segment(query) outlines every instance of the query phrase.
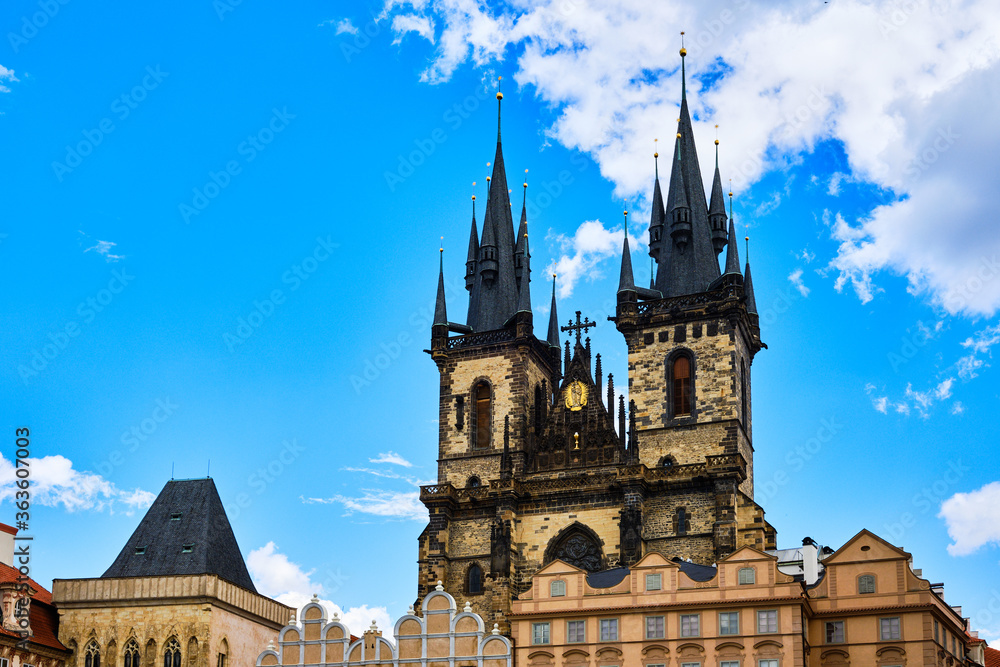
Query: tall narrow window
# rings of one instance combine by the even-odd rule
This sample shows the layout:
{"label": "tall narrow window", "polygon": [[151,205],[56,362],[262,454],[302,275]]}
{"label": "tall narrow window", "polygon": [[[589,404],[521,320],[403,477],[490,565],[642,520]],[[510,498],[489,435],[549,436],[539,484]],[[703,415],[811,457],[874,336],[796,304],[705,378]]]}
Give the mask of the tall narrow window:
{"label": "tall narrow window", "polygon": [[163,667],[180,667],[181,663],[181,652],[180,645],[176,637],[169,639],[164,649],[164,656]]}
{"label": "tall narrow window", "polygon": [[741,416],[745,429],[749,421],[747,387],[747,382],[745,361],[741,359]]}
{"label": "tall narrow window", "polygon": [[477,563],[473,563],[469,568],[467,574],[467,581],[466,592],[471,595],[477,595],[482,593],[482,585],[483,573],[482,569]]}
{"label": "tall narrow window", "polygon": [[139,646],[135,638],[131,638],[126,644],[123,655],[124,667],[141,667],[140,659]]}
{"label": "tall narrow window", "polygon": [[673,363],[672,371],[673,391],[673,407],[674,416],[690,415],[691,411],[691,373],[690,360],[685,356],[680,356]]}
{"label": "tall narrow window", "polygon": [[456,398],[456,429],[460,431],[464,429],[465,417],[465,399],[462,395]]}
{"label": "tall narrow window", "polygon": [[690,521],[685,508],[681,507],[676,509],[674,517],[674,531],[676,535],[686,535],[690,528]]}
{"label": "tall narrow window", "polygon": [[85,667],[100,667],[101,661],[100,650],[99,646],[95,640],[93,640],[87,644],[85,651],[85,659],[84,661]]}
{"label": "tall narrow window", "polygon": [[491,415],[492,401],[490,386],[483,381],[474,388],[475,413],[475,436],[474,447],[482,449],[491,447],[492,425]]}

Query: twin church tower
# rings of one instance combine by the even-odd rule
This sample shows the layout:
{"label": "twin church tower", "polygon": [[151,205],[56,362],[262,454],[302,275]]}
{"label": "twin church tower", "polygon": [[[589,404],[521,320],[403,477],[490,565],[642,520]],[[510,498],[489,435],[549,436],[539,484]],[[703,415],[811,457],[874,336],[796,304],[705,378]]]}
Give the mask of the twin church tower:
{"label": "twin church tower", "polygon": [[515,236],[499,131],[481,234],[473,211],[466,274],[469,301],[466,324],[449,322],[441,269],[429,351],[440,372],[438,484],[421,487],[421,500],[429,510],[429,524],[420,536],[418,599],[433,591],[438,581],[490,622],[506,628],[512,600],[529,586],[532,573],[556,558],[591,572],[630,565],[652,551],[710,566],[744,545],[775,549],[775,532],[754,500],[750,368],[761,343],[749,265],[741,271],[733,222],[727,215],[717,157],[710,199],[706,199],[684,84],[665,205],[656,169],[648,245],[657,270],[649,288],[635,285],[627,234],[624,241],[614,323],[628,346],[628,405],[610,375],[603,377],[600,354],[593,354],[585,331],[594,324],[577,312],[575,324],[559,327],[554,287],[546,336],[536,337],[531,306],[531,258],[525,207]]}

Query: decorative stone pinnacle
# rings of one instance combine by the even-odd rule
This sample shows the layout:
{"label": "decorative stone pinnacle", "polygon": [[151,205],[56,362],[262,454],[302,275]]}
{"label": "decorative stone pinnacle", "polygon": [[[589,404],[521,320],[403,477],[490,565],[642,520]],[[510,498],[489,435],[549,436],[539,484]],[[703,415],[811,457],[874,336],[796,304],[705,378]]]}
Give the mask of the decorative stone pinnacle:
{"label": "decorative stone pinnacle", "polygon": [[467,601],[464,606],[463,611],[468,613],[472,611],[471,603]]}
{"label": "decorative stone pinnacle", "polygon": [[443,583],[442,580],[438,580],[435,589],[437,591],[444,591]]}
{"label": "decorative stone pinnacle", "polygon": [[491,635],[499,635],[500,633],[498,623],[494,623],[494,624]]}

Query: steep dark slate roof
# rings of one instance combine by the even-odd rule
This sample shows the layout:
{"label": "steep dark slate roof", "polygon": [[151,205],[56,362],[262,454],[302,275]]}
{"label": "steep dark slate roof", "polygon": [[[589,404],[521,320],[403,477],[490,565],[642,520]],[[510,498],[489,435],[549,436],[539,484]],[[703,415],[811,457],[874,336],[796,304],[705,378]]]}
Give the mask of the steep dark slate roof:
{"label": "steep dark slate roof", "polygon": [[484,281],[482,263],[477,268],[477,274],[470,300],[475,302],[475,310],[470,309],[470,316],[467,324],[476,331],[488,331],[500,329],[517,310],[518,290],[515,272],[514,250],[516,245],[499,128],[499,110],[497,144],[489,190],[480,247],[480,261],[484,247],[494,248],[497,262],[497,278],[491,282]]}
{"label": "steep dark slate roof", "polygon": [[593,588],[607,588],[615,586],[619,583],[629,574],[630,570],[625,567],[620,567],[589,574],[586,579],[589,586]]}
{"label": "steep dark slate roof", "polygon": [[618,293],[631,291],[635,293],[634,277],[631,260],[631,254],[626,231],[626,233],[623,244],[620,278]]}
{"label": "steep dark slate roof", "polygon": [[734,221],[730,217],[729,224],[729,229],[728,233],[729,239],[727,250],[726,263],[726,274],[730,274],[741,275],[740,266],[740,261],[738,251],[738,241],[735,235]]}
{"label": "steep dark slate roof", "polygon": [[[256,593],[213,479],[207,478],[190,480],[170,480],[159,494],[110,568],[103,574],[102,578],[212,574]],[[192,545],[190,553],[183,553],[184,545]],[[136,553],[138,549],[144,549],[143,554]],[[171,518],[179,514],[178,520]]]}
{"label": "steep dark slate roof", "polygon": [[[699,293],[707,290],[712,282],[720,276],[719,264],[713,245],[707,200],[698,159],[682,73],[682,98],[668,189],[662,245],[656,257],[658,265],[655,288],[667,297]],[[691,240],[682,252],[669,236],[671,229],[670,212],[677,207],[690,208]]]}

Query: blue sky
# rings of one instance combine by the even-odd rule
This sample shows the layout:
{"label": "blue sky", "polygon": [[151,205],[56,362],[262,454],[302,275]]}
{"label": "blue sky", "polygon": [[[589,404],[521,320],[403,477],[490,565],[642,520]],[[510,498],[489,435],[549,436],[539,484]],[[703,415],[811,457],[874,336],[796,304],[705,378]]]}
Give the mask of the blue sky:
{"label": "blue sky", "polygon": [[[753,367],[757,495],[785,547],[807,535],[835,548],[866,527],[902,546],[990,640],[1000,639],[1000,489],[990,422],[999,401],[991,351],[1000,340],[1000,243],[990,195],[997,191],[999,130],[989,121],[999,101],[997,19],[986,2],[882,3],[856,0],[806,7],[776,1],[763,10],[741,0],[685,4],[570,0],[484,8],[465,0],[356,5],[309,2],[274,8],[231,0],[110,7],[55,1],[6,3],[0,12],[0,133],[6,208],[0,226],[0,336],[4,445],[0,510],[12,521],[14,428],[30,427],[36,486],[32,522],[37,580],[100,576],[167,479],[213,475],[260,590],[295,603],[317,591],[360,624],[400,616],[415,596],[417,537],[424,524],[416,486],[435,479],[437,371],[426,354],[442,235],[451,319],[465,315],[463,272],[474,180],[481,195],[495,145],[497,75],[504,76],[504,154],[513,193],[528,168],[536,322],[547,322],[548,285],[538,277],[557,270],[562,318],[579,309],[601,323],[614,305],[624,200],[629,208],[637,280],[649,280],[645,239],[655,139],[671,137],[679,98],[679,30],[687,29],[689,86],[702,167],[710,170],[717,123],[723,177],[734,181],[737,229],[747,232],[765,343]],[[594,346],[620,384],[627,372],[624,343],[605,323],[593,332]]]}

